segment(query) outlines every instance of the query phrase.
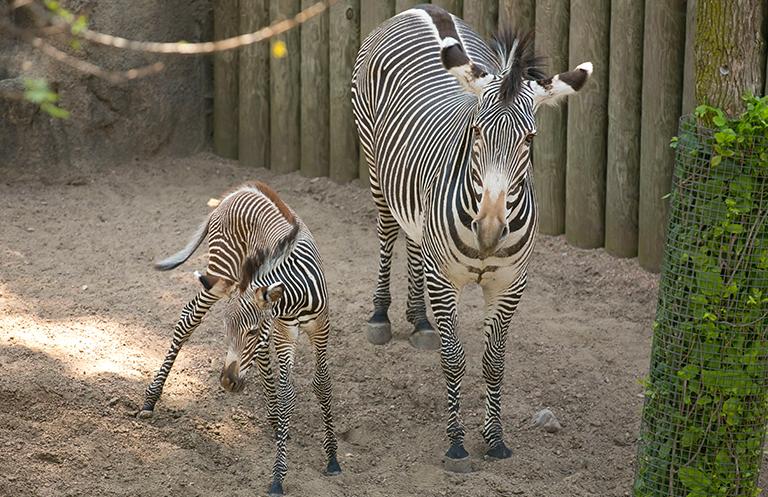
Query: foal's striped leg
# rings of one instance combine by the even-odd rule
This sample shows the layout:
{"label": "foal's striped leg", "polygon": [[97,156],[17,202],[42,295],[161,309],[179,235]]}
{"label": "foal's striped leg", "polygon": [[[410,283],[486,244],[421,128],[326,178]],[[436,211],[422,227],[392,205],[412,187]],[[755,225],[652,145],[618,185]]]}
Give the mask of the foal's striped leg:
{"label": "foal's striped leg", "polygon": [[314,349],[315,357],[315,372],[312,384],[314,392],[321,407],[325,432],[323,446],[327,456],[326,475],[336,475],[342,472],[337,459],[337,442],[335,434],[331,407],[332,397],[332,390],[326,354],[330,326],[327,311],[323,311],[312,323],[305,326],[306,330]]}
{"label": "foal's striped leg", "polygon": [[296,394],[291,375],[295,352],[295,342],[294,337],[298,335],[297,323],[286,323],[278,320],[275,324],[274,340],[279,369],[277,387],[277,412],[276,457],[273,469],[273,480],[269,491],[269,495],[281,495],[283,491],[283,483],[287,469],[287,443],[290,418],[294,409]]}
{"label": "foal's striped leg", "polygon": [[269,337],[267,334],[266,339],[258,344],[255,355],[255,359],[258,367],[261,384],[267,404],[267,419],[276,435],[278,425],[277,420],[277,394],[275,389],[274,376],[271,363],[271,357],[269,343]]}
{"label": "foal's striped leg", "polygon": [[180,317],[175,327],[171,345],[162,365],[151,384],[147,388],[145,392],[145,399],[143,407],[138,416],[143,418],[150,417],[161,394],[166,380],[180,349],[200,323],[209,310],[224,294],[211,289],[212,290],[203,289],[195,297],[184,306]]}
{"label": "foal's striped leg", "polygon": [[426,311],[423,263],[421,249],[410,237],[406,237],[407,253],[408,285],[408,295],[406,313],[407,320],[415,326],[409,340],[414,347],[427,350],[436,350],[440,348],[439,336],[428,320]]}

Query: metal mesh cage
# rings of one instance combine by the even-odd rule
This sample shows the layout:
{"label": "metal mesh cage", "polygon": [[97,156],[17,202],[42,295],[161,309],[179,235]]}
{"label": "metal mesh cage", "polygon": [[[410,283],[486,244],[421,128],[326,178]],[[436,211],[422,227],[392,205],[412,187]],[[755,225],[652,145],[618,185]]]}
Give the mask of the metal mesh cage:
{"label": "metal mesh cage", "polygon": [[634,489],[635,497],[666,496],[708,497],[758,496],[757,481],[768,414],[768,226],[768,140],[764,135],[735,138],[701,126],[693,116],[681,118],[671,199],[671,208],[653,339],[650,373],[647,380]]}

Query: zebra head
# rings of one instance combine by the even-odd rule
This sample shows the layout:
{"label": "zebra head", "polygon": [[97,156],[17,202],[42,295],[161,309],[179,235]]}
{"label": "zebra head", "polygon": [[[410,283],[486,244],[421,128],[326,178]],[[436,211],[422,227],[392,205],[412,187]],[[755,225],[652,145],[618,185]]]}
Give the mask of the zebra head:
{"label": "zebra head", "polygon": [[270,285],[246,289],[230,303],[226,318],[226,339],[227,353],[225,363],[220,376],[220,383],[225,390],[235,392],[242,390],[244,383],[243,379],[255,356],[261,347],[269,347],[270,332],[273,324],[274,316],[274,306],[282,297],[284,290],[284,285],[279,282]]}
{"label": "zebra head", "polygon": [[469,180],[476,207],[471,225],[476,238],[481,258],[488,257],[508,235],[510,218],[524,195],[523,183],[531,168],[531,146],[536,133],[535,112],[541,105],[550,104],[581,89],[592,71],[592,63],[585,63],[570,71],[547,78],[540,68],[540,59],[533,54],[533,37],[529,35],[518,38],[509,32],[501,31],[491,43],[496,60],[492,61],[496,70],[485,69],[470,59],[460,42],[449,37],[442,41],[441,60],[444,66],[458,81],[465,91],[477,97],[476,107],[464,130],[469,150]]}

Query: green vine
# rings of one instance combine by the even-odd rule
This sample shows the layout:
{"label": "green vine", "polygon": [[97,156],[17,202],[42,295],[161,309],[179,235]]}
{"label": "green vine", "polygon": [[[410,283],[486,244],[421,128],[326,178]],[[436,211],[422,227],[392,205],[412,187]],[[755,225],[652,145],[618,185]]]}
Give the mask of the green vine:
{"label": "green vine", "polygon": [[[671,196],[671,215],[654,334],[650,375],[647,381],[635,492],[635,497],[668,496],[707,497],[758,496],[757,480],[768,413],[768,196],[768,99],[748,96],[744,98],[747,109],[739,118],[728,118],[721,110],[706,106],[697,107],[694,117],[682,121],[680,136],[671,142],[677,153],[675,182]],[[711,123],[712,129],[702,127],[702,123]]]}

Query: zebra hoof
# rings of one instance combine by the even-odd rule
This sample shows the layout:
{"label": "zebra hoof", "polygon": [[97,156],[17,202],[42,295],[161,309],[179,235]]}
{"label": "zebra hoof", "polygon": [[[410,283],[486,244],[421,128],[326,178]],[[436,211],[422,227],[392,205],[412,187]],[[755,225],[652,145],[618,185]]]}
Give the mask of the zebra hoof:
{"label": "zebra hoof", "polygon": [[282,482],[278,481],[273,481],[271,485],[268,493],[269,497],[278,497],[283,495],[284,494],[283,489]]}
{"label": "zebra hoof", "polygon": [[334,476],[338,475],[342,473],[342,471],[336,457],[333,457],[328,463],[327,467],[324,473],[327,476]]}
{"label": "zebra hoof", "polygon": [[457,473],[467,473],[472,472],[472,468],[469,453],[464,449],[463,445],[458,444],[456,445],[452,445],[446,454],[443,460],[444,469],[447,471]]}
{"label": "zebra hoof", "polygon": [[366,336],[369,342],[375,345],[382,345],[387,343],[392,339],[391,326],[390,322],[373,322],[369,321],[367,329]]}
{"label": "zebra hoof", "polygon": [[142,419],[147,419],[152,417],[153,415],[153,410],[143,409],[137,413],[137,418]]}
{"label": "zebra hoof", "polygon": [[485,460],[493,461],[498,460],[506,459],[511,457],[512,451],[502,441],[500,443],[488,449],[484,457]]}
{"label": "zebra hoof", "polygon": [[409,336],[409,341],[414,348],[422,350],[440,350],[440,339],[439,335],[436,331],[429,329],[417,329]]}

